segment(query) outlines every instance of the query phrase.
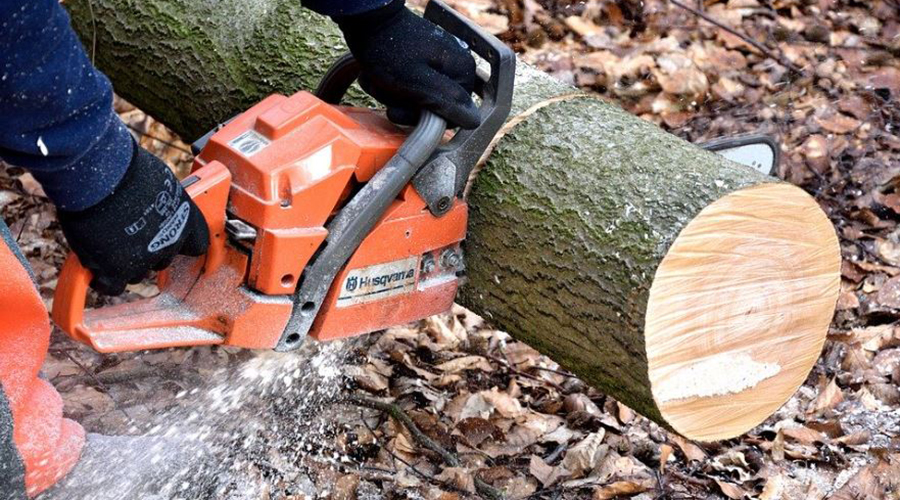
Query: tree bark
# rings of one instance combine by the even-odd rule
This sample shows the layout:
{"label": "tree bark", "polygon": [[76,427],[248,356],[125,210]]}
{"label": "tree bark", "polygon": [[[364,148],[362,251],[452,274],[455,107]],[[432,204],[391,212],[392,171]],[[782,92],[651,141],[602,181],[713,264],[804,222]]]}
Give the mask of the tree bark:
{"label": "tree bark", "polygon": [[[471,216],[467,247],[468,283],[460,294],[460,302],[547,355],[588,382],[650,418],[695,439],[720,439],[743,433],[777,409],[803,381],[821,349],[837,295],[839,280],[839,253],[833,229],[814,201],[803,192],[703,151],[610,104],[580,92],[520,62],[511,119],[472,186],[469,199]],[[73,23],[99,67],[112,79],[118,93],[190,141],[273,92],[288,94],[313,87],[328,66],[345,48],[330,21],[300,8],[298,0],[204,0],[67,0]],[[652,293],[657,272],[682,232],[705,208],[716,205],[725,218],[737,215],[736,231],[725,230],[720,238],[742,245],[710,251],[711,258],[689,265],[695,274],[688,285]],[[763,294],[774,297],[790,283],[809,278],[808,287],[785,298],[787,304],[767,300],[763,307],[693,323],[691,317],[657,328],[650,346],[648,306],[669,317],[693,306],[691,300],[669,298],[684,288],[703,295],[730,284],[728,275],[708,284],[715,267],[733,262],[736,254],[750,270],[733,281],[746,292],[714,307],[727,309]],[[759,363],[737,366],[766,373],[715,389],[691,388],[716,367],[717,356]],[[779,272],[755,264],[774,245],[791,265],[772,264]],[[775,243],[748,242],[746,235],[780,227]],[[772,209],[764,219],[740,208],[741,203]],[[667,359],[674,352],[709,361],[706,365]],[[775,346],[800,360],[795,362],[766,355]],[[712,301],[695,297],[701,314],[715,314],[706,308]],[[785,324],[769,321],[775,313],[792,317]],[[763,197],[758,186],[777,186]],[[370,103],[357,92],[352,98],[357,103]],[[742,313],[760,323],[752,329]],[[728,335],[742,331],[740,340]],[[697,282],[708,288],[694,291]],[[665,344],[677,336],[678,345]],[[745,273],[739,265],[731,273]],[[750,339],[766,340],[750,346]]]}

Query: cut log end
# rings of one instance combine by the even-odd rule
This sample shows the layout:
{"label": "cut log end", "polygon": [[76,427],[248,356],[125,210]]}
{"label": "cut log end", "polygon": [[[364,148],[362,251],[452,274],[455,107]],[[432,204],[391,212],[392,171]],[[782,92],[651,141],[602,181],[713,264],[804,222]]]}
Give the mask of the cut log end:
{"label": "cut log end", "polygon": [[813,198],[797,187],[786,184],[763,184],[731,193],[706,207],[681,231],[658,268],[650,292],[645,321],[645,340],[652,394],[663,418],[678,432],[688,438],[706,441],[736,437],[762,422],[790,398],[806,378],[821,352],[839,292],[840,280],[840,250],[834,228]]}

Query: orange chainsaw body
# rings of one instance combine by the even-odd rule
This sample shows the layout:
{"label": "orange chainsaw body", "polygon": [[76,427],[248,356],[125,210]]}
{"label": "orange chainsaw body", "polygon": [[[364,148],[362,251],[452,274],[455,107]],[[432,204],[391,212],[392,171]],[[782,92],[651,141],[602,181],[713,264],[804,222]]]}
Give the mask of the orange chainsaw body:
{"label": "orange chainsaw body", "polygon": [[[195,160],[192,173],[183,183],[203,213],[210,227],[211,243],[207,256],[198,259],[180,258],[158,278],[160,294],[153,298],[85,311],[83,301],[91,278],[72,255],[63,267],[52,317],[67,333],[103,352],[110,352],[192,345],[222,344],[251,348],[274,348],[282,335],[294,306],[292,297],[305,268],[327,237],[326,223],[358,188],[366,183],[394,155],[406,135],[375,111],[329,105],[306,91],[289,96],[272,95],[233,120],[212,136]],[[362,334],[420,319],[449,309],[457,292],[461,241],[466,237],[467,209],[465,202],[457,198],[449,212],[436,218],[412,186],[406,186],[337,275],[309,333],[314,339],[327,340]]]}

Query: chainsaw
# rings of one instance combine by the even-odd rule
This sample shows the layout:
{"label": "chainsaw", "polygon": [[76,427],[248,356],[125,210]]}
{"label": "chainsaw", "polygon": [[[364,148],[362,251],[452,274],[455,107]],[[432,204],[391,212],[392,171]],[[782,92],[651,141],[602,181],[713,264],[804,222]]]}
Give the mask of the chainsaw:
{"label": "chainsaw", "polygon": [[103,353],[201,345],[222,345],[288,351],[299,347],[308,336],[321,341],[363,334],[414,321],[449,310],[465,273],[463,246],[467,224],[467,205],[463,195],[468,176],[510,113],[516,58],[512,51],[488,33],[437,0],[430,1],[423,17],[455,36],[490,67],[489,73],[479,69],[475,92],[480,101],[481,126],[472,130],[459,130],[445,142],[447,125],[442,118],[424,110],[416,127],[407,134],[377,111],[340,105],[341,100],[360,73],[358,65],[349,54],[333,64],[314,93],[302,91],[289,97],[274,94],[205,135],[195,145],[196,155],[190,175],[181,182],[206,219],[210,233],[209,252],[201,258],[178,257],[166,271],[157,274],[157,296],[95,309],[85,309],[91,274],[71,253],[61,269],[51,315],[65,333]]}

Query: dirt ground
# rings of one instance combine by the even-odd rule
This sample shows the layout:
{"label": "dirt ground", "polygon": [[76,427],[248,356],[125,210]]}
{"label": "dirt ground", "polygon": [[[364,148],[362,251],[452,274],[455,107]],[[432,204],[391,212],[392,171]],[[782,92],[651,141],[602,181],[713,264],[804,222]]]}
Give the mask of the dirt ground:
{"label": "dirt ground", "polygon": [[[353,341],[314,346],[296,355],[280,355],[211,347],[101,356],[55,332],[43,373],[63,394],[66,414],[99,434],[168,434],[186,429],[227,451],[227,460],[197,472],[222,476],[211,496],[219,498],[451,499],[472,497],[543,498],[738,499],[900,499],[900,126],[900,5],[894,0],[851,1],[845,0],[587,0],[457,0],[448,2],[515,47],[522,59],[569,83],[593,92],[693,143],[750,132],[774,135],[783,147],[778,176],[812,193],[837,227],[843,253],[842,292],[822,357],[799,392],[768,421],[740,438],[708,445],[685,441],[589,387],[545,357],[463,309]],[[20,169],[0,169],[0,211],[34,268],[42,294],[49,306],[66,249],[51,206],[32,177]],[[184,175],[192,159],[187,146],[151,118],[121,100],[116,108],[143,144]],[[132,286],[123,301],[153,295],[155,287],[148,283]]]}

